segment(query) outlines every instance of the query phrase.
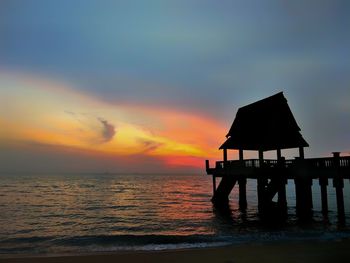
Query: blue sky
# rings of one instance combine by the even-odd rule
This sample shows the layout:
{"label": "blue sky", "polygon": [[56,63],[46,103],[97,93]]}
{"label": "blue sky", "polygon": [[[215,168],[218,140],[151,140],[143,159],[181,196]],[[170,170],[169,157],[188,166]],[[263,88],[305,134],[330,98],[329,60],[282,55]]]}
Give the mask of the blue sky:
{"label": "blue sky", "polygon": [[[225,1],[76,1],[13,1],[0,0],[0,72],[18,72],[46,78],[71,84],[77,90],[106,102],[116,104],[156,105],[186,111],[192,114],[203,114],[219,120],[229,127],[238,108],[254,101],[283,91],[307,141],[310,145],[309,155],[323,155],[335,150],[350,152],[350,15],[350,2],[333,0],[285,1]],[[7,109],[0,109],[2,114]],[[0,89],[6,89],[4,85]]]}

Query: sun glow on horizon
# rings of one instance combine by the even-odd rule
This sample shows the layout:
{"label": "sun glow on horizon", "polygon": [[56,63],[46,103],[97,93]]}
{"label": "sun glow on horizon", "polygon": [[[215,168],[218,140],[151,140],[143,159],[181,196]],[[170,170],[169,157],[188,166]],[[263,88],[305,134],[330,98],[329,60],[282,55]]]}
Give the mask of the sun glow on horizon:
{"label": "sun glow on horizon", "polygon": [[203,163],[203,158],[213,158],[218,156],[216,139],[222,137],[226,129],[222,124],[215,120],[205,117],[173,109],[163,108],[156,106],[106,103],[86,94],[79,93],[67,84],[62,84],[31,76],[14,74],[1,74],[0,86],[1,104],[1,113],[0,120],[1,126],[6,128],[0,131],[0,142],[31,142],[54,146],[70,147],[86,151],[97,152],[118,156],[125,156],[140,155],[154,157],[162,161],[167,166],[178,166],[201,167]]}

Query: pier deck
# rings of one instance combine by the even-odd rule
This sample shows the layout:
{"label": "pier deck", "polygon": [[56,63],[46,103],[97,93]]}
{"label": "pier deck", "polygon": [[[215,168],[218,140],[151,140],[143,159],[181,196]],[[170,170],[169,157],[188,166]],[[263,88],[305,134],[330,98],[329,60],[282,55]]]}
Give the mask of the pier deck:
{"label": "pier deck", "polygon": [[318,179],[321,177],[325,177],[331,179],[338,177],[345,179],[350,179],[350,156],[340,157],[336,160],[334,157],[302,159],[303,160],[296,159],[292,159],[279,162],[277,160],[269,159],[265,159],[261,161],[258,159],[232,160],[224,161],[217,161],[214,168],[209,168],[209,162],[206,163],[206,171],[208,175],[212,175],[216,177],[222,177],[226,175],[243,176],[248,179],[257,179],[263,173],[269,179],[274,177],[276,172],[283,173],[283,176],[289,179],[294,179],[299,176],[303,176],[306,172],[306,176],[313,179]]}
{"label": "pier deck", "polygon": [[[319,180],[321,190],[322,212],[327,213],[328,211],[327,188],[330,178],[336,191],[337,207],[339,215],[344,215],[344,199],[343,195],[344,179],[350,179],[350,156],[340,157],[340,153],[334,153],[334,157],[324,158],[320,158],[302,159],[298,158],[290,160],[285,160],[281,157],[279,160],[263,159],[230,160],[224,161],[217,161],[214,168],[210,168],[209,161],[206,161],[206,173],[213,176],[213,197],[212,201],[216,204],[221,204],[228,201],[228,197],[235,185],[239,184],[239,204],[242,209],[247,208],[246,187],[247,179],[253,179],[257,180],[257,191],[259,210],[262,211],[271,204],[273,198],[277,193],[278,197],[278,205],[287,208],[286,190],[285,186],[289,180],[294,180],[295,187],[297,211],[304,213],[310,213],[313,207],[312,200],[312,184],[315,179]],[[216,178],[222,178],[218,187],[216,187]]]}

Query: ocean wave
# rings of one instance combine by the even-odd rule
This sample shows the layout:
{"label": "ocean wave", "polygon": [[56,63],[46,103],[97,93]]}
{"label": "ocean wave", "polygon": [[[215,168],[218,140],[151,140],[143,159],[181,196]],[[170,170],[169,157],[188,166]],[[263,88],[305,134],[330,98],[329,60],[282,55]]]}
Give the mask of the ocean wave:
{"label": "ocean wave", "polygon": [[97,235],[75,236],[69,236],[25,237],[9,238],[0,240],[0,254],[17,253],[24,253],[30,251],[33,253],[47,253],[50,251],[70,253],[95,251],[96,252],[101,252],[123,250],[161,250],[212,247],[257,242],[261,243],[272,242],[286,242],[316,240],[334,240],[350,238],[350,231],[331,231],[327,232],[319,231],[312,231],[302,232],[298,231],[286,232],[263,232],[249,233],[237,235],[191,235],[187,236],[175,235]]}

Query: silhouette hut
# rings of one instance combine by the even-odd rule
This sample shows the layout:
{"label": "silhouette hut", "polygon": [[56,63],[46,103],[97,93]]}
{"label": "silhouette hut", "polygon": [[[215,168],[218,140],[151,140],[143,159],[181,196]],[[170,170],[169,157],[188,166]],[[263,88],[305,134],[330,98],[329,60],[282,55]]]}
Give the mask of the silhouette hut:
{"label": "silhouette hut", "polygon": [[[220,150],[223,150],[223,162],[217,162],[216,168],[226,168],[224,169],[217,169],[217,173],[213,173],[213,182],[214,192],[212,200],[215,204],[228,202],[228,197],[234,186],[238,182],[240,188],[239,195],[239,203],[241,208],[245,208],[247,204],[246,197],[246,189],[247,173],[258,181],[258,197],[259,209],[271,202],[273,197],[278,193],[278,203],[286,207],[286,194],[285,185],[287,181],[284,174],[281,174],[282,165],[284,159],[281,155],[281,150],[291,148],[299,148],[299,158],[304,160],[304,148],[309,146],[300,133],[300,129],[292,113],[282,92],[243,107],[238,110],[236,117],[226,137],[226,141],[221,145]],[[259,155],[259,160],[245,160],[249,162],[244,162],[244,150],[251,150],[258,151]],[[239,161],[227,161],[227,151],[231,149],[239,151]],[[264,151],[269,151],[272,150],[277,150],[277,160],[264,160]],[[215,177],[223,177],[217,189]],[[253,174],[250,168],[265,168],[256,170]],[[209,162],[207,162],[207,172],[210,173]],[[281,169],[267,169],[273,167],[277,168],[279,165]]]}
{"label": "silhouette hut", "polygon": [[[312,179],[318,179],[320,187],[322,208],[323,214],[328,212],[327,188],[329,179],[332,179],[336,194],[338,215],[344,218],[344,198],[343,193],[344,179],[350,179],[350,156],[340,156],[340,152],[333,152],[333,157],[304,159],[304,148],[309,145],[304,139],[282,92],[238,109],[236,117],[227,135],[226,141],[220,147],[223,152],[223,161],[217,161],[214,168],[210,168],[208,159],[206,162],[206,173],[213,176],[213,196],[212,200],[214,204],[224,204],[228,202],[228,196],[237,182],[239,186],[239,202],[240,208],[245,209],[247,205],[246,194],[246,187],[247,179],[257,179],[257,193],[259,210],[271,207],[273,197],[278,194],[278,205],[285,208],[287,204],[286,195],[286,186],[287,180],[294,180],[297,212],[301,214],[309,214],[312,210]],[[286,160],[281,156],[281,149],[299,148],[299,156],[294,159]],[[244,159],[244,150],[254,150],[259,152],[259,159]],[[239,151],[239,160],[227,160],[227,152],[231,149]],[[277,154],[277,160],[264,159],[264,151],[276,150]],[[223,178],[216,189],[216,177]]]}

